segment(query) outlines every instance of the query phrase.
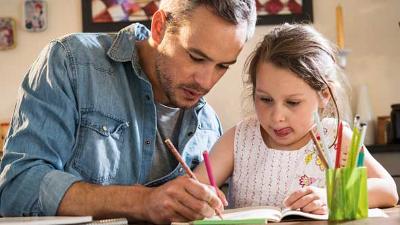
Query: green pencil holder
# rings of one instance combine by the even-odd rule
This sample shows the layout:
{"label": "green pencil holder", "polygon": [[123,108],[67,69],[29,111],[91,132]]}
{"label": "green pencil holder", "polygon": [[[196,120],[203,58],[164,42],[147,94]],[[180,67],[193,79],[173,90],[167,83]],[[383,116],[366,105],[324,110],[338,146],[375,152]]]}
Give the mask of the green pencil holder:
{"label": "green pencil holder", "polygon": [[367,174],[366,167],[358,167],[354,168],[350,168],[328,169],[326,172],[327,196],[329,212],[329,221],[335,221],[354,220],[368,217],[368,202],[367,179]]}

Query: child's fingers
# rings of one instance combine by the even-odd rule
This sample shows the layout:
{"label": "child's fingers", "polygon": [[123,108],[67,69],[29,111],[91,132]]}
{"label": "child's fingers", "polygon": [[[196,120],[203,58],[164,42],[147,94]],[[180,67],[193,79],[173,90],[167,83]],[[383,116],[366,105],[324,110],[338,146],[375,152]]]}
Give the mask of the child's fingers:
{"label": "child's fingers", "polygon": [[316,214],[325,215],[323,214],[328,214],[328,209],[327,205],[323,205],[322,207],[316,210],[311,212],[311,213]]}
{"label": "child's fingers", "polygon": [[289,207],[291,206],[300,199],[304,196],[309,194],[312,193],[312,189],[310,187],[306,187],[297,190],[293,192],[285,199],[283,203],[284,203],[285,207]]}
{"label": "child's fingers", "polygon": [[292,204],[289,207],[294,210],[298,209],[302,209],[313,202],[314,201],[315,201],[320,198],[316,195],[312,193],[311,193],[304,196],[303,196]]}
{"label": "child's fingers", "polygon": [[324,204],[321,199],[317,199],[313,201],[312,201],[300,209],[302,210],[300,211],[313,213],[314,211],[318,212],[318,210],[320,210],[324,205]]}

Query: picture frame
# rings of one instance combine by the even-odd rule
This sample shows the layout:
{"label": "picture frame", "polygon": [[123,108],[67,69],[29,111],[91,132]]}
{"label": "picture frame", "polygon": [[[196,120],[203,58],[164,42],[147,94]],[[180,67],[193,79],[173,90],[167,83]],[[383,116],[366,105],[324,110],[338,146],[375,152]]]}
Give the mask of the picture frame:
{"label": "picture frame", "polygon": [[312,0],[256,0],[257,14],[257,25],[273,25],[287,23],[313,23],[313,7]]}
{"label": "picture frame", "polygon": [[48,21],[47,18],[47,2],[44,0],[25,0],[24,3],[24,17],[23,19],[24,29],[30,32],[38,32],[46,30]]}
{"label": "picture frame", "polygon": [[0,161],[3,154],[3,148],[7,134],[7,133],[9,129],[10,124],[7,122],[1,122],[0,125]]}
{"label": "picture frame", "polygon": [[[152,14],[158,9],[159,0],[82,0],[82,4],[83,32],[116,32],[124,27],[136,22],[142,23],[143,24],[150,28]],[[313,11],[312,0],[256,0],[257,10],[257,25],[268,25],[281,24],[287,22],[291,23],[295,22],[308,23],[313,23]],[[138,16],[135,16],[132,12],[138,12]]]}
{"label": "picture frame", "polygon": [[14,19],[10,17],[0,17],[0,50],[6,50],[14,48],[16,45],[16,27],[16,23]]}
{"label": "picture frame", "polygon": [[143,24],[149,28],[151,24],[151,18],[154,12],[157,11],[160,0],[82,0],[82,4],[83,32],[116,32],[124,27],[136,22]]}

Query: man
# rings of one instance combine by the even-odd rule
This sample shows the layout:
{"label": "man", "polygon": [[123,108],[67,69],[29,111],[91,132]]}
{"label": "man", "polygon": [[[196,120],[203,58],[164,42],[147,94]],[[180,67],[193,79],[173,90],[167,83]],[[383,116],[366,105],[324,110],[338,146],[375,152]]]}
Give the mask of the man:
{"label": "man", "polygon": [[193,168],[200,162],[202,151],[211,147],[221,134],[222,130],[216,114],[202,97],[209,91],[235,61],[246,40],[253,34],[255,23],[255,6],[252,0],[197,1],[181,0],[164,0],[153,17],[150,31],[138,23],[119,31],[118,35],[96,34],[73,34],[52,42],[42,52],[24,79],[5,147],[6,153],[1,163],[0,190],[0,213],[4,216],[43,215],[91,215],[97,218],[126,217],[131,221],[149,221],[155,223],[165,223],[198,219],[213,215],[215,208],[222,208],[222,202],[207,186],[185,176],[173,179],[184,174],[182,168],[165,147],[163,140],[170,137],[181,153],[187,164]]}

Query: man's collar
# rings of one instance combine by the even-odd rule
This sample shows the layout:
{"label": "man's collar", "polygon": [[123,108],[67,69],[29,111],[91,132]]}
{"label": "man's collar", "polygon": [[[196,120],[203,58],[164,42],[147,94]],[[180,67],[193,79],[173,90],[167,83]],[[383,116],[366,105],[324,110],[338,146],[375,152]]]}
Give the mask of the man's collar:
{"label": "man's collar", "polygon": [[150,31],[143,25],[138,23],[134,23],[120,30],[114,39],[110,48],[107,53],[108,56],[115,61],[122,62],[131,61],[133,56],[134,58],[137,54],[135,43],[136,41],[148,39],[150,35]]}

